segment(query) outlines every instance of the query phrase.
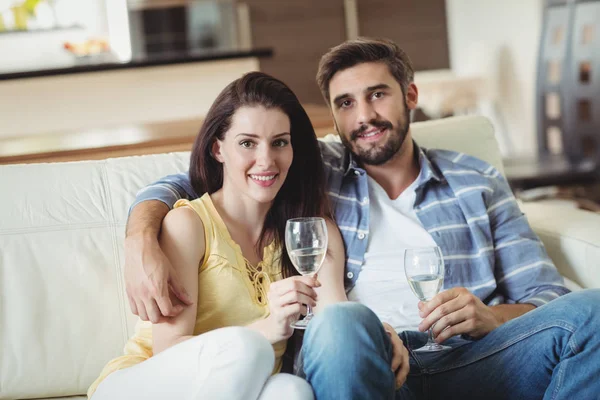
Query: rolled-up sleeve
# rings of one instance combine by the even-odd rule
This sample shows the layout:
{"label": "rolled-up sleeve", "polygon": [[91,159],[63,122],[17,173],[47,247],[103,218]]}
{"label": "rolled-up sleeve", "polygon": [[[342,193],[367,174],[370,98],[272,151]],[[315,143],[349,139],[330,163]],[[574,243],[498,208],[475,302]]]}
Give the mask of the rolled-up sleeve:
{"label": "rolled-up sleeve", "polygon": [[182,199],[192,200],[198,197],[193,188],[187,173],[178,173],[180,174],[169,175],[141,189],[136,195],[134,202],[130,208],[129,213],[137,205],[142,202],[150,200],[157,200],[162,202],[172,209],[177,200]]}
{"label": "rolled-up sleeve", "polygon": [[501,174],[496,173],[492,181],[493,192],[488,201],[488,213],[490,220],[494,242],[495,262],[495,276],[498,289],[508,303],[529,303],[537,307],[570,292],[565,286],[564,281],[548,255],[542,242],[529,225],[525,216],[520,210],[508,184]]}

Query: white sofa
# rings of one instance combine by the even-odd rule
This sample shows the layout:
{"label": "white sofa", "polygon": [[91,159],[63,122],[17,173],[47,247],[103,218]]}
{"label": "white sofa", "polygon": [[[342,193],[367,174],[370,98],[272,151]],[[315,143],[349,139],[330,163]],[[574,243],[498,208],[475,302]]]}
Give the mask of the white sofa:
{"label": "white sofa", "polygon": [[[1,209],[0,214],[0,399],[43,398],[70,396],[80,399],[106,362],[121,353],[127,338],[132,334],[136,318],[131,313],[125,296],[123,278],[123,241],[128,208],[140,188],[165,175],[187,169],[189,153],[174,153],[83,162],[0,166]],[[584,287],[600,287],[600,215],[562,206],[532,203],[523,206],[531,224],[541,237],[561,273]],[[413,124],[414,137],[424,146],[459,150],[479,157],[501,168],[501,161],[491,125],[483,117],[462,117],[437,121]]]}

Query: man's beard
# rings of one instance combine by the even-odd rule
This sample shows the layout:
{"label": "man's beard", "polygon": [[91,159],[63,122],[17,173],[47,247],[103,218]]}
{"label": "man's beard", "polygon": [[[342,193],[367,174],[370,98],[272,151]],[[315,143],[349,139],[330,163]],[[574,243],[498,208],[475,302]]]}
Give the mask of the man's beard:
{"label": "man's beard", "polygon": [[[341,141],[344,145],[353,155],[356,161],[363,164],[377,166],[385,164],[388,161],[399,151],[408,133],[409,127],[408,113],[405,110],[404,120],[398,121],[395,129],[391,122],[386,120],[370,120],[367,125],[362,125],[359,129],[355,130],[350,133],[350,139],[347,139],[345,135],[340,134]],[[356,142],[359,135],[363,133],[371,127],[382,129],[387,129],[389,133],[389,137],[386,143],[382,146],[372,146],[366,149],[357,146],[356,149],[352,146],[352,142]]]}

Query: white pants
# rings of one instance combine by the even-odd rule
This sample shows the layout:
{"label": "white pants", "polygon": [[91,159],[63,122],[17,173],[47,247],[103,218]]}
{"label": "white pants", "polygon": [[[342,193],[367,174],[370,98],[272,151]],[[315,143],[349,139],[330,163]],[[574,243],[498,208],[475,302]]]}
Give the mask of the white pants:
{"label": "white pants", "polygon": [[236,327],[228,327],[206,333],[180,343],[135,366],[114,372],[101,382],[91,400],[132,400],[136,399],[151,400],[219,400],[268,400],[285,398],[287,400],[314,400],[312,389],[305,380],[290,374],[278,374],[271,376],[274,365],[274,355],[272,347],[262,335],[246,328]]}

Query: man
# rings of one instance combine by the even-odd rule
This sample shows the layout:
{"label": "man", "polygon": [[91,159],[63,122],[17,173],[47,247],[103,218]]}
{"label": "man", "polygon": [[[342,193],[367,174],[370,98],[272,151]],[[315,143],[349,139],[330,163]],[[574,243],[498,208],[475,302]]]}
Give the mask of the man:
{"label": "man", "polygon": [[[301,355],[301,370],[312,385],[317,399],[467,398],[593,398],[600,393],[600,372],[598,331],[600,319],[594,309],[600,302],[600,290],[589,290],[561,297],[569,292],[516,203],[504,178],[490,164],[457,152],[421,149],[411,138],[408,113],[418,105],[418,91],[413,81],[413,68],[406,54],[390,41],[363,39],[342,43],[322,57],[316,79],[331,111],[342,143],[323,142],[321,148],[328,175],[329,194],[346,248],[346,285],[349,301],[330,306],[318,313],[307,329]],[[185,296],[155,240],[162,218],[176,198],[194,196],[185,175],[168,177],[138,194],[128,225],[126,279],[132,309],[143,318],[156,319],[179,312],[184,305],[171,305],[167,286],[185,303]],[[446,266],[444,291],[426,303],[417,303],[403,276],[402,249],[437,245],[441,248]],[[443,342],[452,349],[433,353],[416,353],[412,351],[425,343],[430,326],[437,342]],[[404,365],[394,361],[403,345],[410,350],[410,372],[405,384],[397,390],[405,375],[395,369]]]}

